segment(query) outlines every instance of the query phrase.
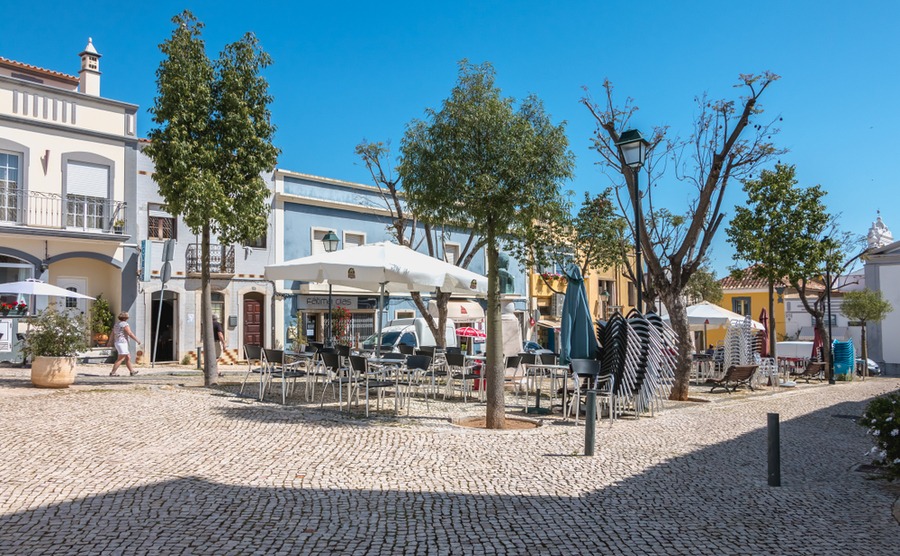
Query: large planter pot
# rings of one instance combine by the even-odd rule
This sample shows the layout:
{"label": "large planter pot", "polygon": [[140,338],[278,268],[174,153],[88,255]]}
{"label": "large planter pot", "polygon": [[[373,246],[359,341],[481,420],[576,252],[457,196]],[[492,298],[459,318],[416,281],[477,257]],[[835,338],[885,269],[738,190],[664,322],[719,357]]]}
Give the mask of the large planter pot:
{"label": "large planter pot", "polygon": [[76,361],[75,357],[45,357],[42,356],[34,358],[31,368],[31,379],[33,384],[38,387],[49,388],[65,388],[74,383],[76,374]]}

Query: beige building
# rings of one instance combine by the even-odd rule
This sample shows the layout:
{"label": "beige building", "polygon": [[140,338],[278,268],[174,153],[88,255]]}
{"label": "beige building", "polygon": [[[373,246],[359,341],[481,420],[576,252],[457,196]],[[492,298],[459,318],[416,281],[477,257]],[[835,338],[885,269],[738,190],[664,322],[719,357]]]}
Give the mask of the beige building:
{"label": "beige building", "polygon": [[[89,39],[80,56],[80,71],[77,77],[0,57],[0,283],[33,278],[95,297],[101,294],[109,300],[114,311],[131,309],[136,298],[137,251],[126,246],[135,230],[127,211],[132,208],[135,192],[137,140],[136,133],[136,105],[100,97],[100,56]],[[88,302],[68,300],[69,307],[85,313],[90,309]],[[9,344],[0,347],[0,360],[10,358]],[[38,310],[47,299],[36,300]]]}

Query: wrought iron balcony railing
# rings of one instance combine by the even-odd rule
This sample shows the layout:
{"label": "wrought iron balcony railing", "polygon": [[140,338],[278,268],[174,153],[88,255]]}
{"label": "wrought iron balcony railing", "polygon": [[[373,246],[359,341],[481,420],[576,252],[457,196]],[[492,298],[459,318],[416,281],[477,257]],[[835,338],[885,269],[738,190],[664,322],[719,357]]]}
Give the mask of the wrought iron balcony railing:
{"label": "wrought iron balcony railing", "polygon": [[[229,246],[212,244],[210,247],[210,272],[213,274],[234,274],[235,268],[234,246]],[[187,246],[186,257],[186,273],[193,274],[199,275],[201,272],[201,244],[197,243],[192,243]]]}
{"label": "wrought iron balcony railing", "polygon": [[105,233],[121,233],[124,224],[126,203],[103,198],[78,195],[69,195],[63,196],[58,194],[26,191],[5,184],[0,186],[0,225],[15,225],[42,228],[72,230]]}

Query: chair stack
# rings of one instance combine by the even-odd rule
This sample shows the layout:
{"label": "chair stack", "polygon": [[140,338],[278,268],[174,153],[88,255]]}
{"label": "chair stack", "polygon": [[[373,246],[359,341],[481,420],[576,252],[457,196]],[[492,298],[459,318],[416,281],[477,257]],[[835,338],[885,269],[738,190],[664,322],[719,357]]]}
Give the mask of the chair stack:
{"label": "chair stack", "polygon": [[852,377],[855,366],[855,356],[854,347],[852,341],[833,341],[832,346],[833,368],[833,373],[835,376],[840,375],[846,375],[842,378]]}

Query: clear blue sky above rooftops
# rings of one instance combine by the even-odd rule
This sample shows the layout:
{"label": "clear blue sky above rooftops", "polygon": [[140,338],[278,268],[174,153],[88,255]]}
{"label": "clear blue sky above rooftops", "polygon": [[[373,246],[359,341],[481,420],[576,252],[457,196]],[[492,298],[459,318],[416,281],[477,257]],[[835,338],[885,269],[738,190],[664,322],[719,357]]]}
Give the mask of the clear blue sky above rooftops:
{"label": "clear blue sky above rooftops", "polygon": [[[796,165],[802,185],[821,184],[829,193],[826,200],[832,212],[842,212],[842,228],[864,235],[879,208],[887,225],[900,231],[900,208],[896,199],[900,85],[900,2],[863,0],[857,2],[764,0],[756,2],[587,1],[321,2],[170,2],[92,2],[84,5],[50,1],[0,17],[0,56],[70,74],[78,73],[78,55],[90,36],[102,56],[102,96],[140,105],[139,132],[145,136],[151,124],[147,111],[155,96],[155,72],[161,58],[157,45],[171,35],[171,16],[187,7],[206,25],[204,34],[211,57],[246,31],[254,32],[275,62],[266,72],[275,100],[272,108],[281,168],[362,183],[371,181],[352,151],[360,140],[391,141],[396,151],[407,123],[446,98],[455,83],[459,59],[494,63],[503,93],[519,99],[532,92],[540,97],[555,121],[565,120],[571,147],[577,158],[576,177],[566,186],[577,193],[600,190],[610,184],[589,147],[593,119],[579,103],[584,86],[599,95],[604,78],[610,78],[622,100],[629,95],[640,108],[632,123],[648,133],[654,125],[669,125],[673,133],[689,135],[697,94],[733,98],[738,74],[771,70],[783,77],[761,99],[768,115],[784,117],[777,143],[791,151],[780,160]],[[683,211],[689,196],[685,186],[662,182],[655,193],[673,211]],[[712,251],[713,267],[721,274],[733,261],[722,229]],[[726,211],[745,200],[739,183],[731,184]]]}

